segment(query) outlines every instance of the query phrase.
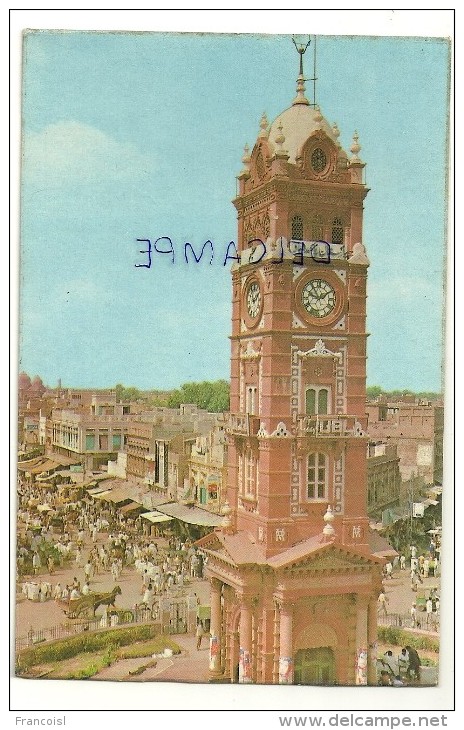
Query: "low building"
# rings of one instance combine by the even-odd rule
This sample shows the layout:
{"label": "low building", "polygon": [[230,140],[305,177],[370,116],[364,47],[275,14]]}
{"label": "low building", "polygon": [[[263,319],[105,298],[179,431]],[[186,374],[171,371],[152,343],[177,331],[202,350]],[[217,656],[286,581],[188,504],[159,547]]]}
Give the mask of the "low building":
{"label": "low building", "polygon": [[403,480],[408,480],[414,475],[422,476],[426,484],[442,483],[443,463],[443,406],[439,403],[424,402],[419,400],[412,402],[403,401],[393,402],[380,400],[374,403],[368,402],[366,406],[368,417],[368,435],[374,441],[385,441],[397,446],[398,452],[400,473]]}
{"label": "low building", "polygon": [[399,461],[396,444],[381,442],[369,442],[368,447],[367,472],[367,496],[368,502],[367,506],[369,518],[380,519],[383,509],[399,507],[401,480]]}
{"label": "low building", "polygon": [[118,452],[124,448],[128,425],[129,414],[124,412],[124,406],[114,401],[112,405],[113,410],[111,414],[106,412],[102,413],[97,405],[97,399],[93,400],[89,407],[77,410],[63,409],[54,409],[51,416],[49,433],[51,452],[68,456],[79,455],[86,470],[92,470],[106,464],[110,459],[116,459]]}
{"label": "low building", "polygon": [[224,423],[220,421],[208,434],[198,437],[192,445],[188,466],[189,470],[188,476],[189,492],[189,497],[200,506],[213,512],[219,513],[225,501],[227,470],[227,443]]}

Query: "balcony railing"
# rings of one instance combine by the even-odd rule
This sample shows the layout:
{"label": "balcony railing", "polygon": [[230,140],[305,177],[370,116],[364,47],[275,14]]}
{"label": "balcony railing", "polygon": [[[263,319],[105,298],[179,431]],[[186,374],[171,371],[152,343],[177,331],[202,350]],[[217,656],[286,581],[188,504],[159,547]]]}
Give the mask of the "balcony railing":
{"label": "balcony railing", "polygon": [[254,436],[257,434],[260,427],[260,419],[256,416],[248,414],[228,414],[226,425],[226,431],[231,435]]}
{"label": "balcony railing", "polygon": [[321,438],[331,438],[339,436],[365,436],[367,427],[367,418],[361,418],[352,415],[336,414],[320,415],[298,416],[298,428],[297,435],[301,437],[307,436]]}

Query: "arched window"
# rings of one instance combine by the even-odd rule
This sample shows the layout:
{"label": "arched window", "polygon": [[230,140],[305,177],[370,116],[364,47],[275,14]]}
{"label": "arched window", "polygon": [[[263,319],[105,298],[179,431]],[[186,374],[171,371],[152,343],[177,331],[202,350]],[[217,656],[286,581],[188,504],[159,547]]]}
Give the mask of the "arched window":
{"label": "arched window", "polygon": [[323,220],[321,215],[317,214],[313,216],[312,225],[311,240],[315,241],[319,240],[323,240]]}
{"label": "arched window", "polygon": [[252,415],[256,415],[258,406],[257,399],[257,392],[258,390],[256,386],[250,385],[246,387],[246,413]]}
{"label": "arched window", "polygon": [[327,499],[328,475],[328,458],[325,453],[317,452],[308,455],[307,470],[307,499]]}
{"label": "arched window", "polygon": [[298,215],[292,218],[291,227],[291,236],[292,240],[297,240],[299,241],[304,240],[303,236],[304,232],[303,227],[303,218]]}
{"label": "arched window", "polygon": [[306,389],[306,393],[305,395],[306,401],[305,405],[306,409],[306,415],[324,415],[329,413],[329,390],[326,388],[311,387]]}
{"label": "arched window", "polygon": [[344,234],[343,221],[339,218],[335,218],[332,223],[332,243],[337,244],[344,244]]}

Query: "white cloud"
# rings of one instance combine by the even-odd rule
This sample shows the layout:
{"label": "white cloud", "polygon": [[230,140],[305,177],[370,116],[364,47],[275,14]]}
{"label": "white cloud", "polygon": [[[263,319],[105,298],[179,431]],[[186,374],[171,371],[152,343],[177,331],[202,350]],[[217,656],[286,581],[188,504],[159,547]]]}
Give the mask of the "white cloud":
{"label": "white cloud", "polygon": [[113,182],[139,178],[152,169],[152,160],[139,153],[133,144],[118,142],[97,128],[78,122],[69,120],[49,125],[39,132],[28,133],[24,138],[23,173],[25,182],[31,182],[42,187],[60,187],[66,184],[94,184],[106,181]]}

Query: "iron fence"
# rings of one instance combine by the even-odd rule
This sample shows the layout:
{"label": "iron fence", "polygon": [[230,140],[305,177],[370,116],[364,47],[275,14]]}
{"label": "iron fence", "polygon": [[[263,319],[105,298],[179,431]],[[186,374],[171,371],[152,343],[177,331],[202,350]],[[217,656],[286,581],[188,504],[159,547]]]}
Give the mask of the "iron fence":
{"label": "iron fence", "polygon": [[423,631],[428,631],[438,633],[440,625],[439,617],[435,615],[430,616],[425,613],[417,613],[414,621],[411,616],[407,614],[389,613],[386,615],[378,615],[378,624],[384,626],[389,626],[406,629],[417,629]]}
{"label": "iron fence", "polygon": [[160,598],[154,602],[152,608],[142,607],[131,609],[121,609],[91,618],[69,620],[48,628],[35,629],[31,626],[26,636],[15,637],[15,650],[18,652],[32,645],[66,638],[85,632],[92,632],[102,629],[154,622],[159,623],[162,633],[170,634],[185,633],[192,628],[194,619],[188,595],[179,597]]}

